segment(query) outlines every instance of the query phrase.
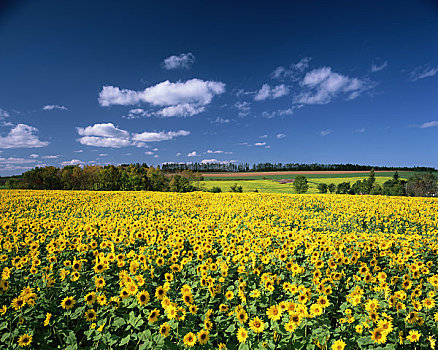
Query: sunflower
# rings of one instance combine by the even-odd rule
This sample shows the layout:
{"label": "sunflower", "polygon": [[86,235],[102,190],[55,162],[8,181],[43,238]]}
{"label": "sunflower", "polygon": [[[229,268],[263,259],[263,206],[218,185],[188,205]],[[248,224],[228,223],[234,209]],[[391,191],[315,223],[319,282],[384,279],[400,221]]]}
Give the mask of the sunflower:
{"label": "sunflower", "polygon": [[381,344],[386,342],[387,340],[387,333],[381,328],[377,328],[372,331],[371,332],[371,338],[374,342],[375,343]]}
{"label": "sunflower", "polygon": [[49,323],[52,315],[51,313],[47,313],[46,316],[46,318],[44,322],[43,321],[43,326],[47,326]]}
{"label": "sunflower", "polygon": [[411,342],[418,342],[418,341],[420,337],[421,336],[419,332],[415,330],[411,330],[410,329],[409,334],[406,338],[407,339]]}
{"label": "sunflower", "polygon": [[162,286],[158,286],[156,289],[155,294],[156,299],[158,300],[162,300],[166,295],[166,291]]}
{"label": "sunflower", "polygon": [[264,322],[258,317],[256,317],[250,321],[249,324],[250,328],[256,333],[260,333],[264,331],[265,326]]}
{"label": "sunflower", "polygon": [[197,312],[199,308],[195,305],[193,304],[194,305],[190,305],[189,310],[191,314],[195,315]]}
{"label": "sunflower", "polygon": [[96,294],[93,292],[89,293],[84,297],[84,298],[87,304],[88,305],[92,305],[96,300]]}
{"label": "sunflower", "polygon": [[330,301],[329,303],[327,296],[323,295],[318,298],[317,302],[322,308],[326,308],[330,305]]}
{"label": "sunflower", "polygon": [[229,292],[228,290],[225,294],[226,299],[228,300],[232,300],[234,296],[234,292],[229,290]]}
{"label": "sunflower", "polygon": [[142,306],[146,305],[150,300],[150,296],[148,292],[146,291],[142,291],[138,293],[137,296],[138,303]]}
{"label": "sunflower", "polygon": [[332,350],[343,350],[345,348],[346,344],[343,340],[337,340],[333,343],[332,348]]}
{"label": "sunflower", "polygon": [[32,335],[24,334],[20,336],[18,340],[18,345],[21,347],[26,347],[30,345],[32,341]]}
{"label": "sunflower", "polygon": [[272,305],[267,311],[266,313],[269,318],[270,319],[275,321],[280,319],[282,315],[282,313],[280,309],[277,305]]}
{"label": "sunflower", "polygon": [[205,345],[208,342],[209,338],[209,332],[206,330],[202,329],[202,330],[198,332],[197,337],[198,340],[201,345]]}
{"label": "sunflower", "polygon": [[151,311],[148,317],[148,321],[151,323],[155,323],[157,321],[160,314],[160,311],[157,309],[155,309]]}
{"label": "sunflower", "polygon": [[170,333],[170,329],[171,329],[170,325],[166,322],[164,323],[160,326],[160,331],[159,331],[161,336],[163,337],[167,337]]}
{"label": "sunflower", "polygon": [[97,318],[97,314],[95,310],[94,309],[90,309],[86,311],[84,316],[87,322],[88,321],[90,322],[93,321]]}
{"label": "sunflower", "polygon": [[183,339],[184,345],[188,347],[193,347],[196,343],[197,339],[195,334],[191,332],[190,332],[186,334]]}
{"label": "sunflower", "polygon": [[74,305],[76,301],[75,301],[74,297],[70,296],[65,298],[64,298],[61,303],[62,308],[66,310],[73,308]]}
{"label": "sunflower", "polygon": [[318,304],[312,304],[310,308],[310,312],[313,317],[315,317],[321,315],[323,311],[323,308]]}
{"label": "sunflower", "polygon": [[17,297],[19,298],[14,298],[11,303],[11,305],[15,310],[19,310],[20,309],[25,305],[25,300],[21,297]]}
{"label": "sunflower", "polygon": [[245,342],[248,336],[248,332],[244,328],[240,327],[237,332],[237,336],[239,343],[241,343]]}
{"label": "sunflower", "polygon": [[248,320],[248,316],[247,312],[243,309],[238,309],[236,313],[236,317],[239,322],[244,323]]}

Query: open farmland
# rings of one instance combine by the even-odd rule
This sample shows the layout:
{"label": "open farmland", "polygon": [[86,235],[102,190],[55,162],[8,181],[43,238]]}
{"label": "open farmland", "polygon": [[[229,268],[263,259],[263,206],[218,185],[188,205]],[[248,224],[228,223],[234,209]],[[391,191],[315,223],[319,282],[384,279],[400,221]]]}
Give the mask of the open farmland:
{"label": "open farmland", "polygon": [[405,348],[428,349],[437,337],[438,311],[435,300],[438,289],[438,203],[437,199],[372,196],[247,194],[124,192],[4,191],[0,192],[0,244],[1,296],[0,347],[11,349],[29,345],[33,348],[94,349],[173,349],[185,347],[243,349],[266,348],[271,349],[334,348],[343,341],[348,349],[386,349]]}
{"label": "open farmland", "polygon": [[[308,179],[309,187],[308,193],[314,194],[318,193],[317,186],[320,183],[333,183],[337,185],[342,182],[348,182],[352,185],[358,180],[364,180],[370,173],[358,172],[283,172],[288,174],[278,174],[274,172],[270,173],[248,173],[236,174],[230,173],[222,174],[228,176],[220,176],[221,174],[203,174],[204,180],[200,184],[204,189],[208,190],[214,187],[220,187],[223,192],[230,191],[230,187],[237,183],[240,186],[242,186],[244,192],[251,192],[255,190],[264,193],[294,193],[293,182],[281,184],[278,180],[285,179],[293,179],[298,175],[304,175]],[[394,172],[376,172],[376,183],[381,185],[388,180],[392,179]],[[412,172],[399,172],[400,178],[406,180],[415,173]]]}

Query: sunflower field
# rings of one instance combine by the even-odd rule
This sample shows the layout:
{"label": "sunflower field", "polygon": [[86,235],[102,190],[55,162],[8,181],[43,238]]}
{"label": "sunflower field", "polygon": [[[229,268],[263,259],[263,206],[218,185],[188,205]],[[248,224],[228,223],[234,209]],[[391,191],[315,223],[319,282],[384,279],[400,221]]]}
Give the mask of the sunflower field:
{"label": "sunflower field", "polygon": [[0,349],[202,349],[434,349],[438,334],[438,199],[370,196],[326,195],[235,194],[135,192],[41,191],[1,190],[0,198]]}

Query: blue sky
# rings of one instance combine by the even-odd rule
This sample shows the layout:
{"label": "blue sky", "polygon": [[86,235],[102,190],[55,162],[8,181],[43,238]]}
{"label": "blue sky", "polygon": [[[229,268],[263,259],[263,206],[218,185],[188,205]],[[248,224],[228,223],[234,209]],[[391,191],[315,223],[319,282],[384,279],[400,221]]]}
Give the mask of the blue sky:
{"label": "blue sky", "polygon": [[167,162],[248,162],[351,163],[396,166],[438,166],[438,8],[433,1],[215,1],[170,1],[156,2],[134,1],[18,1],[3,2],[0,12],[0,175],[19,174],[33,166],[79,164],[113,164],[142,162],[157,165]]}

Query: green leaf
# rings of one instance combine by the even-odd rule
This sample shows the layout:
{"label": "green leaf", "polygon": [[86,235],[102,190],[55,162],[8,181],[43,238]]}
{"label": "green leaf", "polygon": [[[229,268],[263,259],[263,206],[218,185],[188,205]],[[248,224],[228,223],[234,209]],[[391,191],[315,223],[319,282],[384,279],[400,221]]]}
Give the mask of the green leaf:
{"label": "green leaf", "polygon": [[113,325],[116,329],[126,324],[126,322],[123,318],[119,317],[118,317],[113,321]]}
{"label": "green leaf", "polygon": [[225,331],[225,332],[229,333],[233,333],[235,330],[235,325],[233,324],[229,326]]}
{"label": "green leaf", "polygon": [[128,344],[130,340],[131,335],[130,334],[128,335],[121,340],[120,345],[121,346]]}
{"label": "green leaf", "polygon": [[249,347],[247,343],[245,342],[243,343],[242,343],[239,345],[238,350],[249,350]]}

